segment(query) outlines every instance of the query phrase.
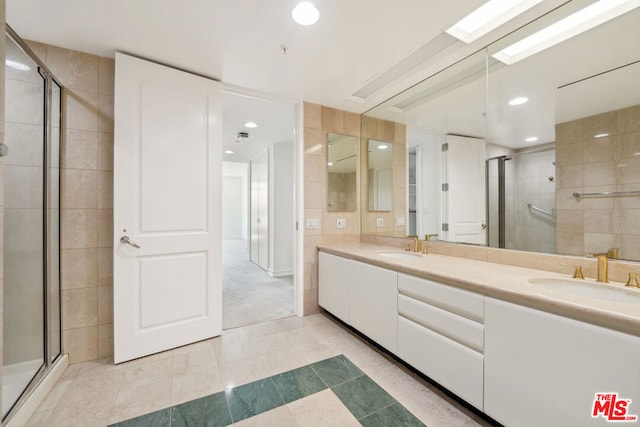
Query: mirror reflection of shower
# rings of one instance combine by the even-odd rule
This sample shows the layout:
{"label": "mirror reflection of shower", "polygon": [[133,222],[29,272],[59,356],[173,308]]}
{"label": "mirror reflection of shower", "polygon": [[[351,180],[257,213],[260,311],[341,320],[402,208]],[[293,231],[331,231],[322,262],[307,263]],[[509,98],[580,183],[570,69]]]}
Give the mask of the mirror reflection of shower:
{"label": "mirror reflection of shower", "polygon": [[553,143],[521,150],[513,150],[487,159],[488,237],[490,247],[550,253],[554,253],[556,244],[555,203],[556,196],[555,169],[555,147]]}

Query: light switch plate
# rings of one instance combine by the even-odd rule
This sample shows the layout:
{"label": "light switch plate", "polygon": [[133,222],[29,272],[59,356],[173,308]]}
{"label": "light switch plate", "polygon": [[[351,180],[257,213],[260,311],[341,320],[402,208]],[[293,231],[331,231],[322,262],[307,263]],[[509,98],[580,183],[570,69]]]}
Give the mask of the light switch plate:
{"label": "light switch plate", "polygon": [[338,218],[336,224],[336,228],[339,229],[344,229],[346,224],[346,220],[343,218]]}
{"label": "light switch plate", "polygon": [[384,222],[383,218],[376,218],[376,227],[378,227],[379,228],[384,226]]}
{"label": "light switch plate", "polygon": [[320,220],[317,218],[307,218],[306,221],[306,229],[319,229],[320,227]]}

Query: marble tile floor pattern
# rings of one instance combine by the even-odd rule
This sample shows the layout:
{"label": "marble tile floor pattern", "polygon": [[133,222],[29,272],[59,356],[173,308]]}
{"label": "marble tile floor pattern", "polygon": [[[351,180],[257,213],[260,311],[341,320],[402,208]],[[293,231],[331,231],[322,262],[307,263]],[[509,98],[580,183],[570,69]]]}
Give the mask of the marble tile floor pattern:
{"label": "marble tile floor pattern", "polygon": [[[201,410],[198,405],[218,406],[229,390],[255,392],[256,385],[276,384],[278,375],[310,365],[318,372],[318,362],[341,355],[355,365],[359,381],[349,386],[364,389],[377,385],[391,398],[401,404],[397,407],[384,400],[376,411],[387,408],[390,414],[383,413],[371,424],[365,423],[366,413],[349,410],[341,398],[340,384],[325,379],[326,388],[296,399],[294,395],[287,397],[290,402],[278,406],[235,423],[236,426],[334,426],[387,425],[383,421],[402,406],[428,427],[460,427],[489,426],[487,422],[362,339],[328,316],[317,314],[303,318],[291,317],[224,331],[222,336],[118,365],[108,359],[71,365],[29,421],[28,426],[86,426],[95,427],[111,425],[152,413],[156,416],[183,416]],[[355,395],[351,389],[342,395]],[[286,397],[272,390],[271,395]],[[172,407],[181,407],[180,412],[172,411]],[[180,424],[177,420],[173,425],[200,425],[196,424]],[[208,419],[206,425],[216,425]],[[254,384],[243,389],[243,385]]]}
{"label": "marble tile floor pattern", "polygon": [[288,276],[276,278],[272,277],[249,259],[246,240],[223,240],[223,327],[227,329],[289,316],[293,314],[293,276]]}
{"label": "marble tile floor pattern", "polygon": [[159,427],[208,426],[214,427],[252,425],[265,425],[273,417],[274,413],[265,414],[264,419],[259,415],[288,404],[289,417],[285,411],[278,415],[278,425],[318,425],[317,420],[308,417],[304,412],[309,402],[328,401],[331,408],[322,421],[328,425],[356,425],[356,420],[364,426],[400,425],[410,427],[425,426],[408,411],[346,358],[341,355],[331,358],[202,398],[116,424],[109,427],[140,427],[153,425]]}

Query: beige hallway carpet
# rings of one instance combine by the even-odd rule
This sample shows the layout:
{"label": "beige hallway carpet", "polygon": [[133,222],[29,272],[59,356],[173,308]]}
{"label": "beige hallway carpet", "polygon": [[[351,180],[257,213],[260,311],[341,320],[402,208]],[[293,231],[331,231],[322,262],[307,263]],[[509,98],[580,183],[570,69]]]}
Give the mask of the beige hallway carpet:
{"label": "beige hallway carpet", "polygon": [[248,251],[247,240],[223,240],[223,328],[227,329],[280,318],[293,315],[293,276],[274,278],[255,264],[250,261]]}

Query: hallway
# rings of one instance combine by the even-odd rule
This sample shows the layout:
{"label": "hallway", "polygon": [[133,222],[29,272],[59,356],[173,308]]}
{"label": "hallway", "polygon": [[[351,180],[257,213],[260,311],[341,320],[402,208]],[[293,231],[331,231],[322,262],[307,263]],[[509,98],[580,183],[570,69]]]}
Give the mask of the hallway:
{"label": "hallway", "polygon": [[246,240],[223,240],[223,328],[228,329],[280,318],[293,315],[293,276],[287,276],[275,278],[250,261]]}

